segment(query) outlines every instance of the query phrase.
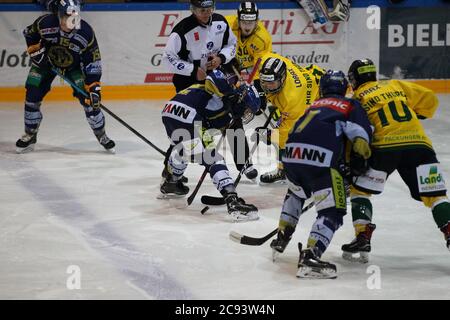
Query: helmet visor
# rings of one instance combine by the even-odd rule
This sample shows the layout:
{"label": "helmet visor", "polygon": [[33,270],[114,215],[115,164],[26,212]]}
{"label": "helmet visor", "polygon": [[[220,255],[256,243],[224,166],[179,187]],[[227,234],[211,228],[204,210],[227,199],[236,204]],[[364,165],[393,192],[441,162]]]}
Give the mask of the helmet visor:
{"label": "helmet visor", "polygon": [[266,81],[261,78],[260,79],[260,84],[265,93],[276,93],[281,90],[281,86],[282,86],[281,80]]}
{"label": "helmet visor", "polygon": [[66,11],[59,14],[61,24],[70,30],[76,29],[80,29],[81,19],[80,11],[80,7],[78,6],[68,6]]}

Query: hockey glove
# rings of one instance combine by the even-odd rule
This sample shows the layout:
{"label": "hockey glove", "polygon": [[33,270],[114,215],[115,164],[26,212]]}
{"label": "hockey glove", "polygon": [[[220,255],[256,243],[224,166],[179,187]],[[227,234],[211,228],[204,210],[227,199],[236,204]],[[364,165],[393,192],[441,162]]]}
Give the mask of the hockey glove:
{"label": "hockey glove", "polygon": [[267,99],[265,93],[260,84],[260,80],[259,79],[255,79],[253,84],[257,91],[258,91],[260,99],[260,109],[254,114],[259,115],[260,115],[266,110],[267,106]]}
{"label": "hockey glove", "polygon": [[33,64],[40,68],[45,68],[49,66],[49,62],[46,50],[46,48],[39,43],[40,44],[34,45],[29,47],[27,51],[29,52],[30,58]]}
{"label": "hockey glove", "polygon": [[369,169],[368,160],[371,154],[371,150],[369,144],[363,139],[357,136],[353,142],[353,146],[352,151],[350,155],[350,171],[353,176],[358,176],[362,175]]}
{"label": "hockey glove", "polygon": [[255,130],[254,134],[251,137],[251,141],[254,142],[258,143],[261,141],[268,145],[271,145],[271,138],[272,130],[264,127],[256,127]]}
{"label": "hockey glove", "polygon": [[99,84],[97,83],[95,83],[88,86],[89,98],[86,102],[88,104],[94,109],[96,109],[100,108],[101,104],[101,88]]}

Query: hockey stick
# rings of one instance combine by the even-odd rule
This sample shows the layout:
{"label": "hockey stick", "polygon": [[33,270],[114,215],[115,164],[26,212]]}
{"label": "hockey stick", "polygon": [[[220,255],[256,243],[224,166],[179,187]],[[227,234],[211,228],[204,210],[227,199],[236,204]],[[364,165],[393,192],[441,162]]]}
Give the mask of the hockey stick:
{"label": "hockey stick", "polygon": [[[208,168],[206,166],[194,190],[189,197],[188,196],[187,203],[188,205],[192,204],[192,203],[202,184],[208,172]],[[229,124],[223,131],[220,139],[215,149],[219,149],[226,133],[226,130],[231,127],[234,123],[234,120],[232,120]],[[209,209],[204,209],[202,210],[202,214],[204,213],[203,210],[205,211]]]}
{"label": "hockey stick", "polygon": [[[111,116],[145,142],[153,148],[164,156],[167,154],[151,142],[137,131],[129,125],[119,117],[102,104],[100,104],[101,109],[105,111]],[[55,69],[53,67],[52,71],[57,75],[63,79],[65,81],[75,90],[86,98],[89,98],[89,96],[84,90],[80,88],[74,83],[69,79]]]}
{"label": "hockey stick", "polygon": [[[206,205],[221,205],[225,204],[224,198],[222,197],[217,197],[213,196],[203,195],[201,198],[201,202]],[[243,167],[239,173],[234,183],[234,185],[236,188],[241,179],[242,175],[246,169],[247,165],[248,165],[253,154],[256,150],[258,146],[259,142],[259,138],[252,148],[246,161]],[[270,114],[267,118],[265,124],[264,122],[263,128],[267,128],[271,120],[271,117],[275,110],[270,113]]]}
{"label": "hockey stick", "polygon": [[[208,205],[222,205],[226,203],[223,197],[219,197],[207,196],[205,195],[201,197],[201,202],[206,205],[201,211],[202,215],[209,209]],[[242,175],[246,168],[250,160],[252,155],[256,149],[259,142],[259,139],[250,152],[249,156],[234,183],[235,188],[240,180]],[[247,80],[247,84],[251,84],[256,73],[262,60],[261,58],[258,58],[252,70],[252,71]],[[232,67],[233,71],[240,80],[242,80],[241,75],[233,65]],[[267,128],[268,123],[267,122],[264,124],[264,128]]]}
{"label": "hockey stick", "polygon": [[[277,234],[278,231],[278,227],[272,231],[268,234],[260,238],[252,237],[241,234],[235,231],[230,231],[229,236],[232,241],[237,242],[244,245],[257,246],[259,246],[263,244]],[[315,202],[314,201],[310,203],[306,206],[306,207],[302,209],[302,214],[307,211],[314,206]]]}
{"label": "hockey stick", "polygon": [[[231,230],[229,236],[232,241],[237,242],[241,244],[253,246],[259,246],[263,244],[277,233],[278,227],[272,231],[264,237],[258,238],[247,236]],[[322,197],[318,202],[312,201],[307,206],[303,208],[300,215],[304,213],[310,209],[315,205],[319,204],[327,198],[330,194],[332,190],[328,190],[327,194]],[[351,185],[345,185],[345,190],[348,194]]]}

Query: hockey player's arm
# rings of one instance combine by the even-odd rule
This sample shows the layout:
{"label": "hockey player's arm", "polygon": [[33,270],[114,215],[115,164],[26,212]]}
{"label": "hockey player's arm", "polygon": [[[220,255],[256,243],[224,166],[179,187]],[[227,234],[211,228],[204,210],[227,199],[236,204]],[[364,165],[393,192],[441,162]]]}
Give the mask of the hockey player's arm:
{"label": "hockey player's arm", "polygon": [[81,59],[83,67],[83,71],[85,75],[85,90],[89,95],[89,99],[85,102],[90,105],[93,109],[100,108],[101,102],[101,85],[100,80],[102,75],[102,71],[101,58],[99,47],[93,30],[90,30],[89,41],[87,46],[81,53]]}
{"label": "hockey player's arm", "polygon": [[417,115],[419,119],[424,119],[433,117],[434,114],[438,107],[439,102],[436,96],[432,90],[411,82],[396,80],[391,80],[400,86],[405,93],[408,101],[408,105]]}
{"label": "hockey player's arm", "polygon": [[25,38],[27,46],[27,52],[30,56],[31,60],[36,66],[41,67],[45,67],[48,61],[47,52],[44,41],[41,36],[40,31],[41,28],[40,25],[45,16],[44,16],[37,19],[33,24],[28,26],[24,29],[23,34]]}
{"label": "hockey player's arm", "polygon": [[371,152],[370,145],[372,137],[372,127],[369,121],[366,113],[358,101],[354,100],[353,103],[353,107],[349,115],[348,119],[345,123],[341,123],[344,133],[347,137],[353,144],[353,151],[363,158],[367,159],[371,156]]}
{"label": "hockey player's arm", "polygon": [[222,49],[218,55],[221,59],[223,64],[229,63],[236,55],[236,51],[237,39],[228,24],[227,25],[227,27],[224,36]]}
{"label": "hockey player's arm", "polygon": [[188,62],[181,59],[178,54],[180,52],[182,45],[182,41],[179,34],[174,32],[170,35],[165,47],[163,55],[162,60],[170,72],[177,74],[183,75],[185,76],[196,75],[196,71],[193,63]]}

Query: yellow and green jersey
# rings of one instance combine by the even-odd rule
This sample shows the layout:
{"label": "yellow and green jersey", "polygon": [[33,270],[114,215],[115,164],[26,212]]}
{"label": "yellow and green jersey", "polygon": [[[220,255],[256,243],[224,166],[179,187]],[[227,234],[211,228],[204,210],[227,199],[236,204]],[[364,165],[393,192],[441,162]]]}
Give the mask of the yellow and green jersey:
{"label": "yellow and green jersey", "polygon": [[325,70],[315,65],[311,65],[307,67],[302,67],[293,63],[292,61],[284,57],[274,53],[269,53],[262,57],[261,67],[267,59],[273,57],[278,58],[284,61],[287,67],[285,82],[280,92],[273,94],[268,94],[267,99],[281,112],[281,119],[279,127],[279,137],[273,136],[271,141],[279,141],[279,148],[284,149],[288,136],[289,132],[299,118],[304,114],[306,110],[319,96],[319,82],[320,78],[325,72]]}
{"label": "yellow and green jersey", "polygon": [[[236,15],[226,16],[226,19],[237,39],[236,58],[239,62],[242,68],[246,69],[250,72],[257,60],[259,58],[266,53],[272,52],[272,40],[270,35],[262,23],[258,20],[256,28],[252,34],[248,37],[243,38],[239,26],[239,21]],[[258,72],[253,79],[258,79]]]}
{"label": "yellow and green jersey", "polygon": [[429,118],[433,116],[438,106],[438,100],[433,91],[411,82],[396,80],[388,81],[376,81],[368,82],[360,86],[354,93],[354,98],[358,99],[366,111],[371,124],[374,126],[374,133],[372,147],[380,149],[395,149],[416,146],[423,146],[432,148],[431,140],[426,135],[419,118]]}

